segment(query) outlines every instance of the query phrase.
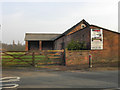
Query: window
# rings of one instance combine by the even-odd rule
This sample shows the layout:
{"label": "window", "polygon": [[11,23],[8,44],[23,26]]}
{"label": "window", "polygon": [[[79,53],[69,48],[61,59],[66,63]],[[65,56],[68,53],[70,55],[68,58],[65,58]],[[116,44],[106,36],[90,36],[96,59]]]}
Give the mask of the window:
{"label": "window", "polygon": [[85,24],[81,24],[81,29],[82,29],[87,26]]}

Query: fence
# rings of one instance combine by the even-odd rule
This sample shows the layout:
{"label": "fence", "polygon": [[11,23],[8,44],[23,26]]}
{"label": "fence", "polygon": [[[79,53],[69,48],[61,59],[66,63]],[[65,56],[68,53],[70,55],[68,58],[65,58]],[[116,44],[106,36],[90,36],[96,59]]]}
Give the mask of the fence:
{"label": "fence", "polygon": [[2,55],[2,62],[3,66],[6,65],[33,65],[31,66],[40,65],[63,65],[65,64],[65,60],[64,56],[65,58],[64,54],[64,50],[42,50],[40,51],[27,51],[29,52],[25,51],[10,51],[2,52],[1,57]]}

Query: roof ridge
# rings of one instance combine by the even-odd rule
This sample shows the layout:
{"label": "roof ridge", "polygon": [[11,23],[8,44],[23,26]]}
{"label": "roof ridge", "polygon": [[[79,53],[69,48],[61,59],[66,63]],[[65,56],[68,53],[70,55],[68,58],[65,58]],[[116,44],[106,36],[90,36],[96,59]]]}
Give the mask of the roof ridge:
{"label": "roof ridge", "polygon": [[39,34],[37,35],[44,34],[49,35],[47,34],[54,35],[58,35],[56,34],[60,35],[60,33],[24,33],[27,35],[31,35],[31,34],[35,35]]}

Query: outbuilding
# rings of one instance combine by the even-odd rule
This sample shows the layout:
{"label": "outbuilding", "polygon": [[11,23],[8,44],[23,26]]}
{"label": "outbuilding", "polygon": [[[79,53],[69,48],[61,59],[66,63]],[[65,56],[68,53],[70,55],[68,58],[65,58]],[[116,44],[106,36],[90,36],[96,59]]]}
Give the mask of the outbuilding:
{"label": "outbuilding", "polygon": [[25,42],[26,44],[25,49],[26,51],[31,50],[53,50],[54,48],[54,39],[60,35],[61,34],[57,34],[43,33],[26,33],[25,38]]}

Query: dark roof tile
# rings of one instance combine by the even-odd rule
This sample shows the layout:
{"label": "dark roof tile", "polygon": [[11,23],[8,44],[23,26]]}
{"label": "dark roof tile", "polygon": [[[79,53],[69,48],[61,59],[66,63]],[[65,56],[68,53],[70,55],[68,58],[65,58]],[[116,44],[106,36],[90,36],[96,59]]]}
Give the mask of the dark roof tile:
{"label": "dark roof tile", "polygon": [[61,34],[46,33],[26,33],[25,38],[25,40],[37,40],[48,41],[52,41]]}

